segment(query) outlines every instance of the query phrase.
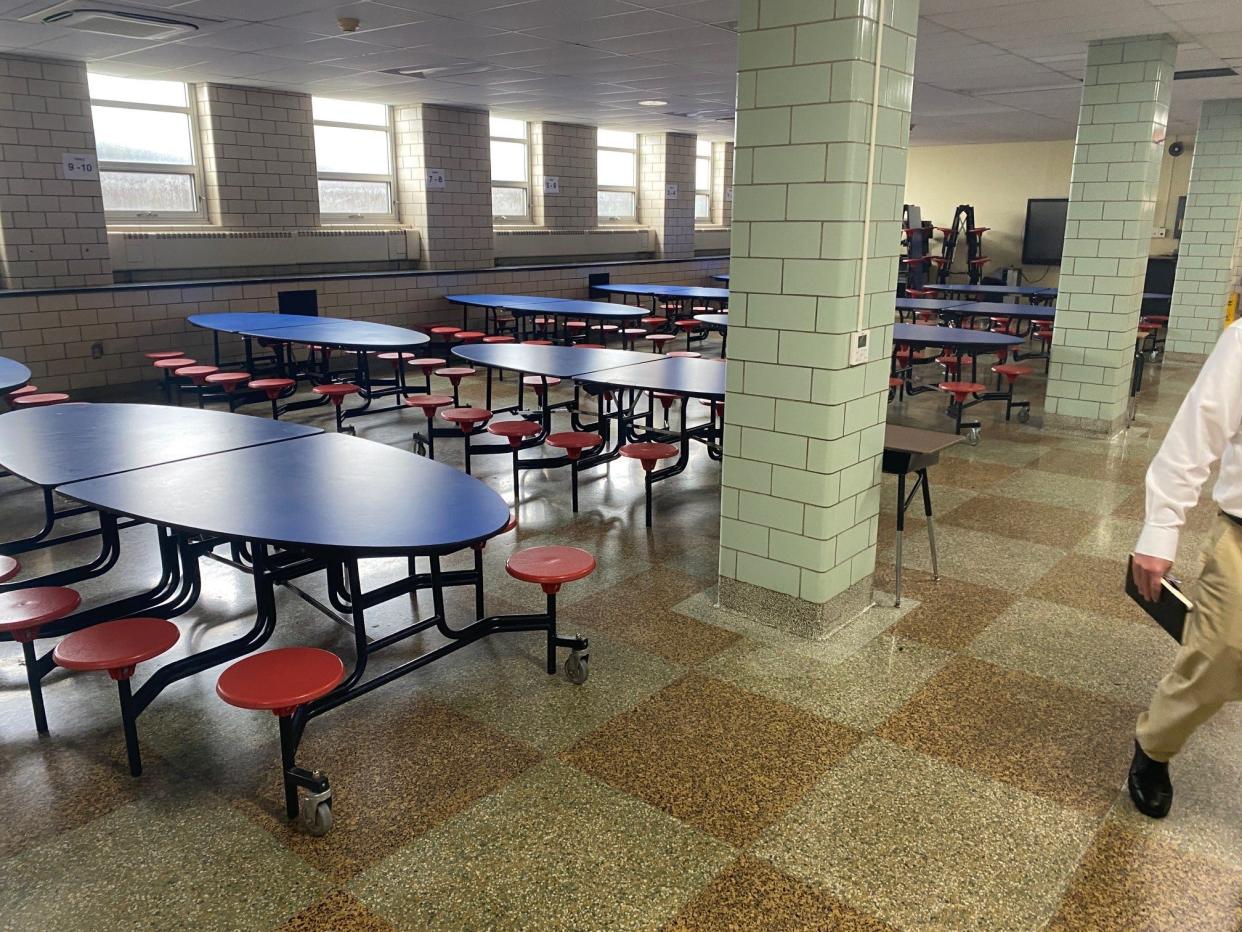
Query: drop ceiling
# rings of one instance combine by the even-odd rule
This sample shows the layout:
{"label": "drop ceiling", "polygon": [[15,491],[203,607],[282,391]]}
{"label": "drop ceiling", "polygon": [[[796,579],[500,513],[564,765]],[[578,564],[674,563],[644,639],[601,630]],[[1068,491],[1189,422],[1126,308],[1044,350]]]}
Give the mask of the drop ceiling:
{"label": "drop ceiling", "polygon": [[[735,84],[737,0],[368,0],[344,4],[327,0],[124,0],[123,5],[209,21],[193,37],[159,43],[94,34],[20,19],[51,5],[51,0],[0,0],[0,50],[88,61],[93,69],[116,74],[251,85],[396,104],[421,101],[477,106],[528,118],[545,118],[638,130],[689,130],[711,138],[729,138]],[[1090,39],[1167,32],[1179,39],[1178,69],[1232,66],[1242,72],[1242,0],[922,0],[912,135],[915,145],[1063,139],[1073,137],[1086,44]],[[1192,134],[1200,101],[1242,95],[1242,76],[1176,82],[1170,132]],[[442,77],[410,78],[394,70],[439,69]],[[359,20],[357,32],[343,33],[336,23],[341,16]],[[666,100],[664,108],[638,105],[648,99]]]}

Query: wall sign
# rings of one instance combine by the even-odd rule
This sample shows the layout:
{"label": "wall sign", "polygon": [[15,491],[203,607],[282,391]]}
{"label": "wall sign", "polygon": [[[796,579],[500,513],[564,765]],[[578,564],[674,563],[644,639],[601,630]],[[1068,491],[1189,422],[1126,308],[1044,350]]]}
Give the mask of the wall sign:
{"label": "wall sign", "polygon": [[437,168],[428,168],[426,185],[428,190],[446,190],[446,177],[443,169]]}
{"label": "wall sign", "polygon": [[724,200],[728,203],[732,203],[733,199],[733,186],[726,186],[724,193]]}
{"label": "wall sign", "polygon": [[63,178],[68,179],[93,179],[98,177],[98,168],[95,156],[87,154],[79,154],[63,153],[62,162]]}
{"label": "wall sign", "polygon": [[544,176],[544,193],[548,195],[559,195],[560,191],[559,180],[559,176]]}
{"label": "wall sign", "polygon": [[666,183],[666,200],[677,200],[679,195],[679,183]]}

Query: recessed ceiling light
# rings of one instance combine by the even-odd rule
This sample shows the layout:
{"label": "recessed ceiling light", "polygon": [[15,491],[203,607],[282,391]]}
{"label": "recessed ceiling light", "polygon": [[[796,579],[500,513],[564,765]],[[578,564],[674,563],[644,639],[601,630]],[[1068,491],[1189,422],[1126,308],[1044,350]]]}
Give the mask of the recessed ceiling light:
{"label": "recessed ceiling light", "polygon": [[661,107],[669,105],[667,100],[649,99],[647,100],[642,100],[638,102],[640,106],[649,107]]}

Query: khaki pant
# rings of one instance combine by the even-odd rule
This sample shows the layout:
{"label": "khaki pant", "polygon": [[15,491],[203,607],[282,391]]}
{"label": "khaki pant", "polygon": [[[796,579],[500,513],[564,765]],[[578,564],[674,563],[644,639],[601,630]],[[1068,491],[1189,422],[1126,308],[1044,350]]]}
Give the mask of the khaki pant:
{"label": "khaki pant", "polygon": [[1172,671],[1159,682],[1149,708],[1138,719],[1137,738],[1146,755],[1158,761],[1167,761],[1177,754],[1195,729],[1214,715],[1224,703],[1242,699],[1242,527],[1219,514],[1203,553],[1205,564],[1201,575],[1190,596],[1195,601]]}

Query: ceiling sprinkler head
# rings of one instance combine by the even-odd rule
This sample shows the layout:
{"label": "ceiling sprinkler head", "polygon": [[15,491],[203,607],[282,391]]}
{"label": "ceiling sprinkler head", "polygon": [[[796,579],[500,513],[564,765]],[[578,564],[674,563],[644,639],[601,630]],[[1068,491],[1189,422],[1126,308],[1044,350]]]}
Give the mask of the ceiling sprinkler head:
{"label": "ceiling sprinkler head", "polygon": [[360,23],[359,19],[355,17],[341,17],[337,19],[337,23],[342,32],[347,33],[355,33],[359,27]]}

